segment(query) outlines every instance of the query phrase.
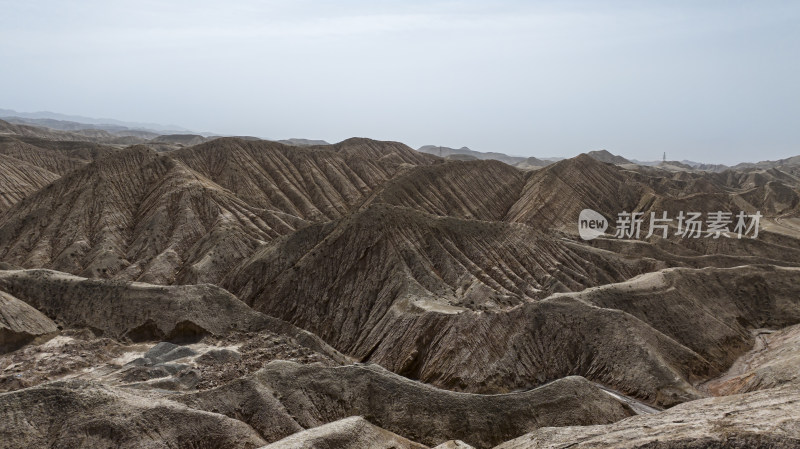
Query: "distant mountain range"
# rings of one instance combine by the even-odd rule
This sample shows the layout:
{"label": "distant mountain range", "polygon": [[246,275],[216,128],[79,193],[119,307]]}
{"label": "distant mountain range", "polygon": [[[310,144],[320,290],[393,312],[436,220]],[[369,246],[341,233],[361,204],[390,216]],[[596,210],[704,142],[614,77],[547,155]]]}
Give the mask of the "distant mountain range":
{"label": "distant mountain range", "polygon": [[[643,161],[635,159],[628,159],[604,150],[591,151],[586,154],[596,160],[617,165],[625,165],[629,164],[657,168],[669,171],[698,171],[719,173],[728,170],[767,169],[785,166],[800,166],[800,155],[773,161],[763,161],[755,163],[742,163],[732,166],[721,164],[708,164],[688,160],[676,161]],[[527,169],[547,166],[565,158],[553,157],[528,157],[514,156],[497,152],[479,152],[466,147],[456,149],[442,146],[427,145],[420,147],[417,151],[442,157],[446,159],[457,160],[497,160],[519,168]]]}
{"label": "distant mountain range", "polygon": [[[0,124],[0,128],[6,128],[5,134],[23,135],[32,138],[55,139],[63,141],[84,141],[114,145],[147,144],[157,151],[165,151],[180,147],[196,145],[223,136],[212,132],[195,132],[176,125],[164,125],[155,123],[131,122],[105,118],[94,118],[43,111],[30,113],[0,108],[0,119],[5,125]],[[642,161],[623,157],[603,149],[585,153],[591,157],[602,162],[618,165],[632,164],[657,168],[669,171],[690,171],[721,172],[732,169],[766,169],[784,166],[800,166],[800,155],[778,160],[742,163],[732,166],[721,164],[708,164],[688,160],[676,161]],[[455,148],[425,144],[416,151],[452,160],[496,160],[523,169],[537,169],[565,159],[561,157],[525,157],[496,152],[478,152],[467,147]],[[295,138],[278,140],[247,136],[234,136],[247,140],[271,140],[293,146],[307,146],[330,145],[326,140]]]}
{"label": "distant mountain range", "polygon": [[[149,131],[159,134],[172,133],[184,133],[191,130],[175,125],[164,125],[153,123],[129,122],[106,118],[93,118],[75,115],[69,115],[45,111],[41,111],[30,113],[0,108],[0,118],[8,121],[7,118],[29,119],[35,121],[48,121],[52,126],[56,122],[70,122],[74,123],[95,125],[92,129],[102,129],[111,130],[105,127],[112,126],[121,127],[113,130],[130,129]],[[38,123],[32,122],[26,123],[41,126],[53,127],[42,122]],[[64,128],[54,128],[56,129],[71,130]],[[101,128],[97,126],[106,126]]]}
{"label": "distant mountain range", "polygon": [[[128,122],[106,118],[100,119],[42,111],[31,113],[20,112],[13,110],[0,108],[0,119],[12,125],[22,125],[43,128],[58,131],[64,131],[85,137],[77,139],[95,141],[99,138],[103,143],[124,144],[148,143],[186,146],[199,144],[223,135],[209,132],[195,132],[181,126],[150,123]],[[286,145],[299,146],[330,145],[327,141],[321,140],[298,138],[275,140]],[[273,140],[250,136],[234,136],[247,140]],[[57,136],[60,140],[69,139],[68,135],[62,133]],[[127,137],[141,139],[114,139]],[[29,130],[29,134],[36,134],[34,130]],[[48,134],[43,131],[37,134]],[[106,133],[97,133],[101,131]]]}
{"label": "distant mountain range", "polygon": [[458,160],[496,160],[521,168],[528,168],[543,167],[564,158],[542,158],[513,156],[502,153],[492,152],[480,152],[472,150],[467,147],[456,149],[440,146],[426,145],[419,148],[418,151],[446,158]]}
{"label": "distant mountain range", "polygon": [[331,145],[324,140],[318,140],[298,138],[289,138],[291,139],[278,140],[278,142],[288,145],[297,146],[304,146],[325,145]]}

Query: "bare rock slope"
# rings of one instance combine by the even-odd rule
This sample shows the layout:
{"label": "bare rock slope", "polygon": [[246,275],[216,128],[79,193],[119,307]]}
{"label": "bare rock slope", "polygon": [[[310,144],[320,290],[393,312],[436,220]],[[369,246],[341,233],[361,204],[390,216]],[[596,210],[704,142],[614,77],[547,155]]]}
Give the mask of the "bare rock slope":
{"label": "bare rock slope", "polygon": [[302,226],[303,220],[277,212],[251,207],[221,187],[195,173],[180,163],[142,147],[132,147],[71,172],[46,188],[19,202],[0,219],[0,259],[27,268],[46,267],[91,277],[107,277],[163,283],[171,283],[178,279],[197,282],[217,279],[239,259],[264,242]]}
{"label": "bare rock slope", "polygon": [[350,417],[297,433],[272,444],[263,447],[260,449],[361,449],[365,448],[378,449],[428,449],[424,445],[416,443],[373,425],[361,417]]}
{"label": "bare rock slope", "polygon": [[[800,274],[797,268],[758,267],[723,269],[669,269],[629,282],[614,283],[589,290],[545,297],[553,291],[581,290],[590,285],[570,284],[567,276],[574,275],[576,280],[625,278],[654,269],[645,259],[633,264],[619,260],[614,253],[593,252],[529,235],[517,237],[504,225],[461,222],[455,219],[435,219],[387,206],[374,207],[336,224],[309,227],[262,250],[229,277],[228,287],[256,309],[284,319],[319,335],[338,349],[365,361],[375,362],[395,372],[445,388],[481,392],[499,392],[531,387],[567,375],[580,375],[665,406],[702,396],[691,383],[717,375],[754,344],[749,329],[768,326],[781,327],[800,322],[800,306],[793,291]],[[561,260],[574,262],[581,257],[591,263],[576,263],[573,272]],[[550,252],[551,270],[545,263]]]}
{"label": "bare rock slope", "polygon": [[378,186],[396,174],[402,165],[428,164],[437,162],[436,158],[422,155],[399,143],[374,141],[367,139],[350,139],[334,145],[303,147],[290,146],[271,141],[249,141],[232,138],[222,138],[200,145],[171,153],[172,157],[183,162],[189,167],[231,191],[252,206],[277,210],[311,221],[327,220],[340,217],[357,205]]}
{"label": "bare rock slope", "polygon": [[541,429],[497,446],[496,449],[594,448],[642,449],[647,448],[672,449],[737,449],[741,448],[768,449],[788,449],[800,446],[800,393],[795,389],[767,390],[747,394],[699,400],[677,406],[658,414],[636,416],[605,426],[566,427]]}
{"label": "bare rock slope", "polygon": [[34,193],[54,180],[58,179],[58,175],[44,169],[20,160],[0,154],[0,216],[6,210],[16,203],[30,194]]}
{"label": "bare rock slope", "polygon": [[[71,133],[0,122],[0,328],[0,379],[0,447],[260,447],[467,446],[550,447],[795,447],[798,439],[797,354],[800,313],[800,170],[790,162],[709,173],[681,166],[640,167],[606,153],[583,155],[526,171],[492,160],[448,160],[417,152],[400,143],[354,138],[335,144],[291,146],[257,139],[172,136],[169,143],[120,148],[141,138],[113,136],[101,129]],[[575,220],[584,207],[612,218],[621,211],[675,215],[680,211],[762,212],[764,225],[758,239],[679,238],[671,228],[668,237],[579,240]]]}
{"label": "bare rock slope", "polygon": [[0,272],[0,290],[12,294],[65,327],[90,329],[98,334],[114,338],[146,341],[170,339],[195,339],[205,335],[224,336],[234,332],[255,332],[266,329],[288,336],[308,347],[341,361],[347,360],[317,337],[288,323],[252,310],[230,293],[219,287],[207,284],[180,286],[162,286],[143,283],[88,279],[49,270],[13,270]]}
{"label": "bare rock slope", "polygon": [[[11,157],[46,170],[57,175],[61,176],[86,164],[91,161],[84,158],[86,155],[73,152],[60,151],[52,147],[52,142],[34,139],[24,139],[7,136],[0,136],[0,154]],[[60,142],[54,142],[56,144],[65,145]],[[44,146],[36,146],[37,143]]]}
{"label": "bare rock slope", "polygon": [[480,395],[450,392],[406,379],[373,365],[351,365],[339,367],[326,367],[275,361],[253,375],[214,390],[186,395],[177,400],[193,407],[241,418],[269,440],[276,440],[299,430],[311,428],[352,416],[363,416],[372,424],[414,441],[430,445],[436,445],[452,439],[459,439],[476,447],[485,448],[543,426],[572,424],[579,425],[613,422],[632,414],[629,409],[582,378],[569,377],[530,391],[503,395]]}
{"label": "bare rock slope", "polygon": [[0,353],[16,349],[38,337],[56,333],[58,329],[55,323],[33,307],[7,293],[0,291]]}
{"label": "bare rock slope", "polygon": [[177,447],[228,448],[252,449],[266,444],[255,431],[242,422],[217,414],[195,410],[181,404],[153,397],[142,397],[123,390],[83,381],[66,381],[0,394],[0,448],[47,447],[74,448],[173,448]]}

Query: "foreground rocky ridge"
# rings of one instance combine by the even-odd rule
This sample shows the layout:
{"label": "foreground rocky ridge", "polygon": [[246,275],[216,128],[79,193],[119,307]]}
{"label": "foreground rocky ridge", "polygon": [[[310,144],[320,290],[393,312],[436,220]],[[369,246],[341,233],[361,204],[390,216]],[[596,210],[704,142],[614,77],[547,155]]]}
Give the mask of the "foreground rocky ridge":
{"label": "foreground rocky ridge", "polygon": [[497,446],[497,449],[532,449],[564,447],[577,448],[662,448],[666,449],[697,448],[731,449],[736,448],[792,448],[800,446],[800,423],[797,418],[800,414],[800,393],[795,389],[779,389],[694,401],[677,406],[657,414],[632,417],[607,426],[592,426],[549,428],[539,430]]}
{"label": "foreground rocky ridge", "polygon": [[373,425],[361,417],[350,417],[294,434],[272,444],[263,447],[262,449],[274,449],[333,448],[341,449],[348,448],[416,449],[427,449],[424,445],[416,443]]}
{"label": "foreground rocky ridge", "polygon": [[134,341],[173,340],[196,340],[206,335],[224,336],[234,332],[255,332],[266,329],[278,331],[337,359],[344,360],[338,353],[317,337],[276,318],[261,314],[248,307],[233,295],[219,287],[207,284],[180,286],[162,286],[143,283],[88,279],[48,270],[0,270],[0,292],[17,297],[67,328],[87,328],[97,335]]}

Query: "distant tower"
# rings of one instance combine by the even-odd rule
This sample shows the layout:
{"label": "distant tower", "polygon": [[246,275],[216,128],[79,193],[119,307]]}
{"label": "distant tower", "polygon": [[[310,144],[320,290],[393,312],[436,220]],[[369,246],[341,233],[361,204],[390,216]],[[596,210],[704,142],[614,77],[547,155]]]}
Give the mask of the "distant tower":
{"label": "distant tower", "polygon": [[663,162],[666,162],[666,154],[664,151],[663,156]]}
{"label": "distant tower", "polygon": [[439,156],[442,157],[442,146],[439,146]]}

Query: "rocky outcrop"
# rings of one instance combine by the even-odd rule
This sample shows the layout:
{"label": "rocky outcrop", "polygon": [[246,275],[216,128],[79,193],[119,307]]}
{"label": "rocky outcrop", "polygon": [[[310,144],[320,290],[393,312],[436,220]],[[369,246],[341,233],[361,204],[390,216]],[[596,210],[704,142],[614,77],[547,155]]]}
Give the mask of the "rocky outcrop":
{"label": "rocky outcrop", "polygon": [[0,291],[0,353],[15,349],[31,341],[37,337],[44,336],[56,333],[58,329],[55,323],[33,307],[5,292]]}
{"label": "rocky outcrop", "polygon": [[361,449],[365,448],[380,449],[428,449],[424,445],[416,443],[373,425],[361,417],[350,417],[297,433],[274,443],[263,447],[260,449]]}
{"label": "rocky outcrop", "polygon": [[135,340],[156,340],[200,337],[205,334],[222,335],[235,331],[251,331],[266,327],[269,320],[265,316],[253,311],[235,297],[221,288],[209,285],[175,286],[160,286],[141,283],[128,283],[100,280],[93,280],[47,270],[21,270],[17,271],[0,271],[0,288],[16,296],[65,326],[90,328],[100,335]]}

